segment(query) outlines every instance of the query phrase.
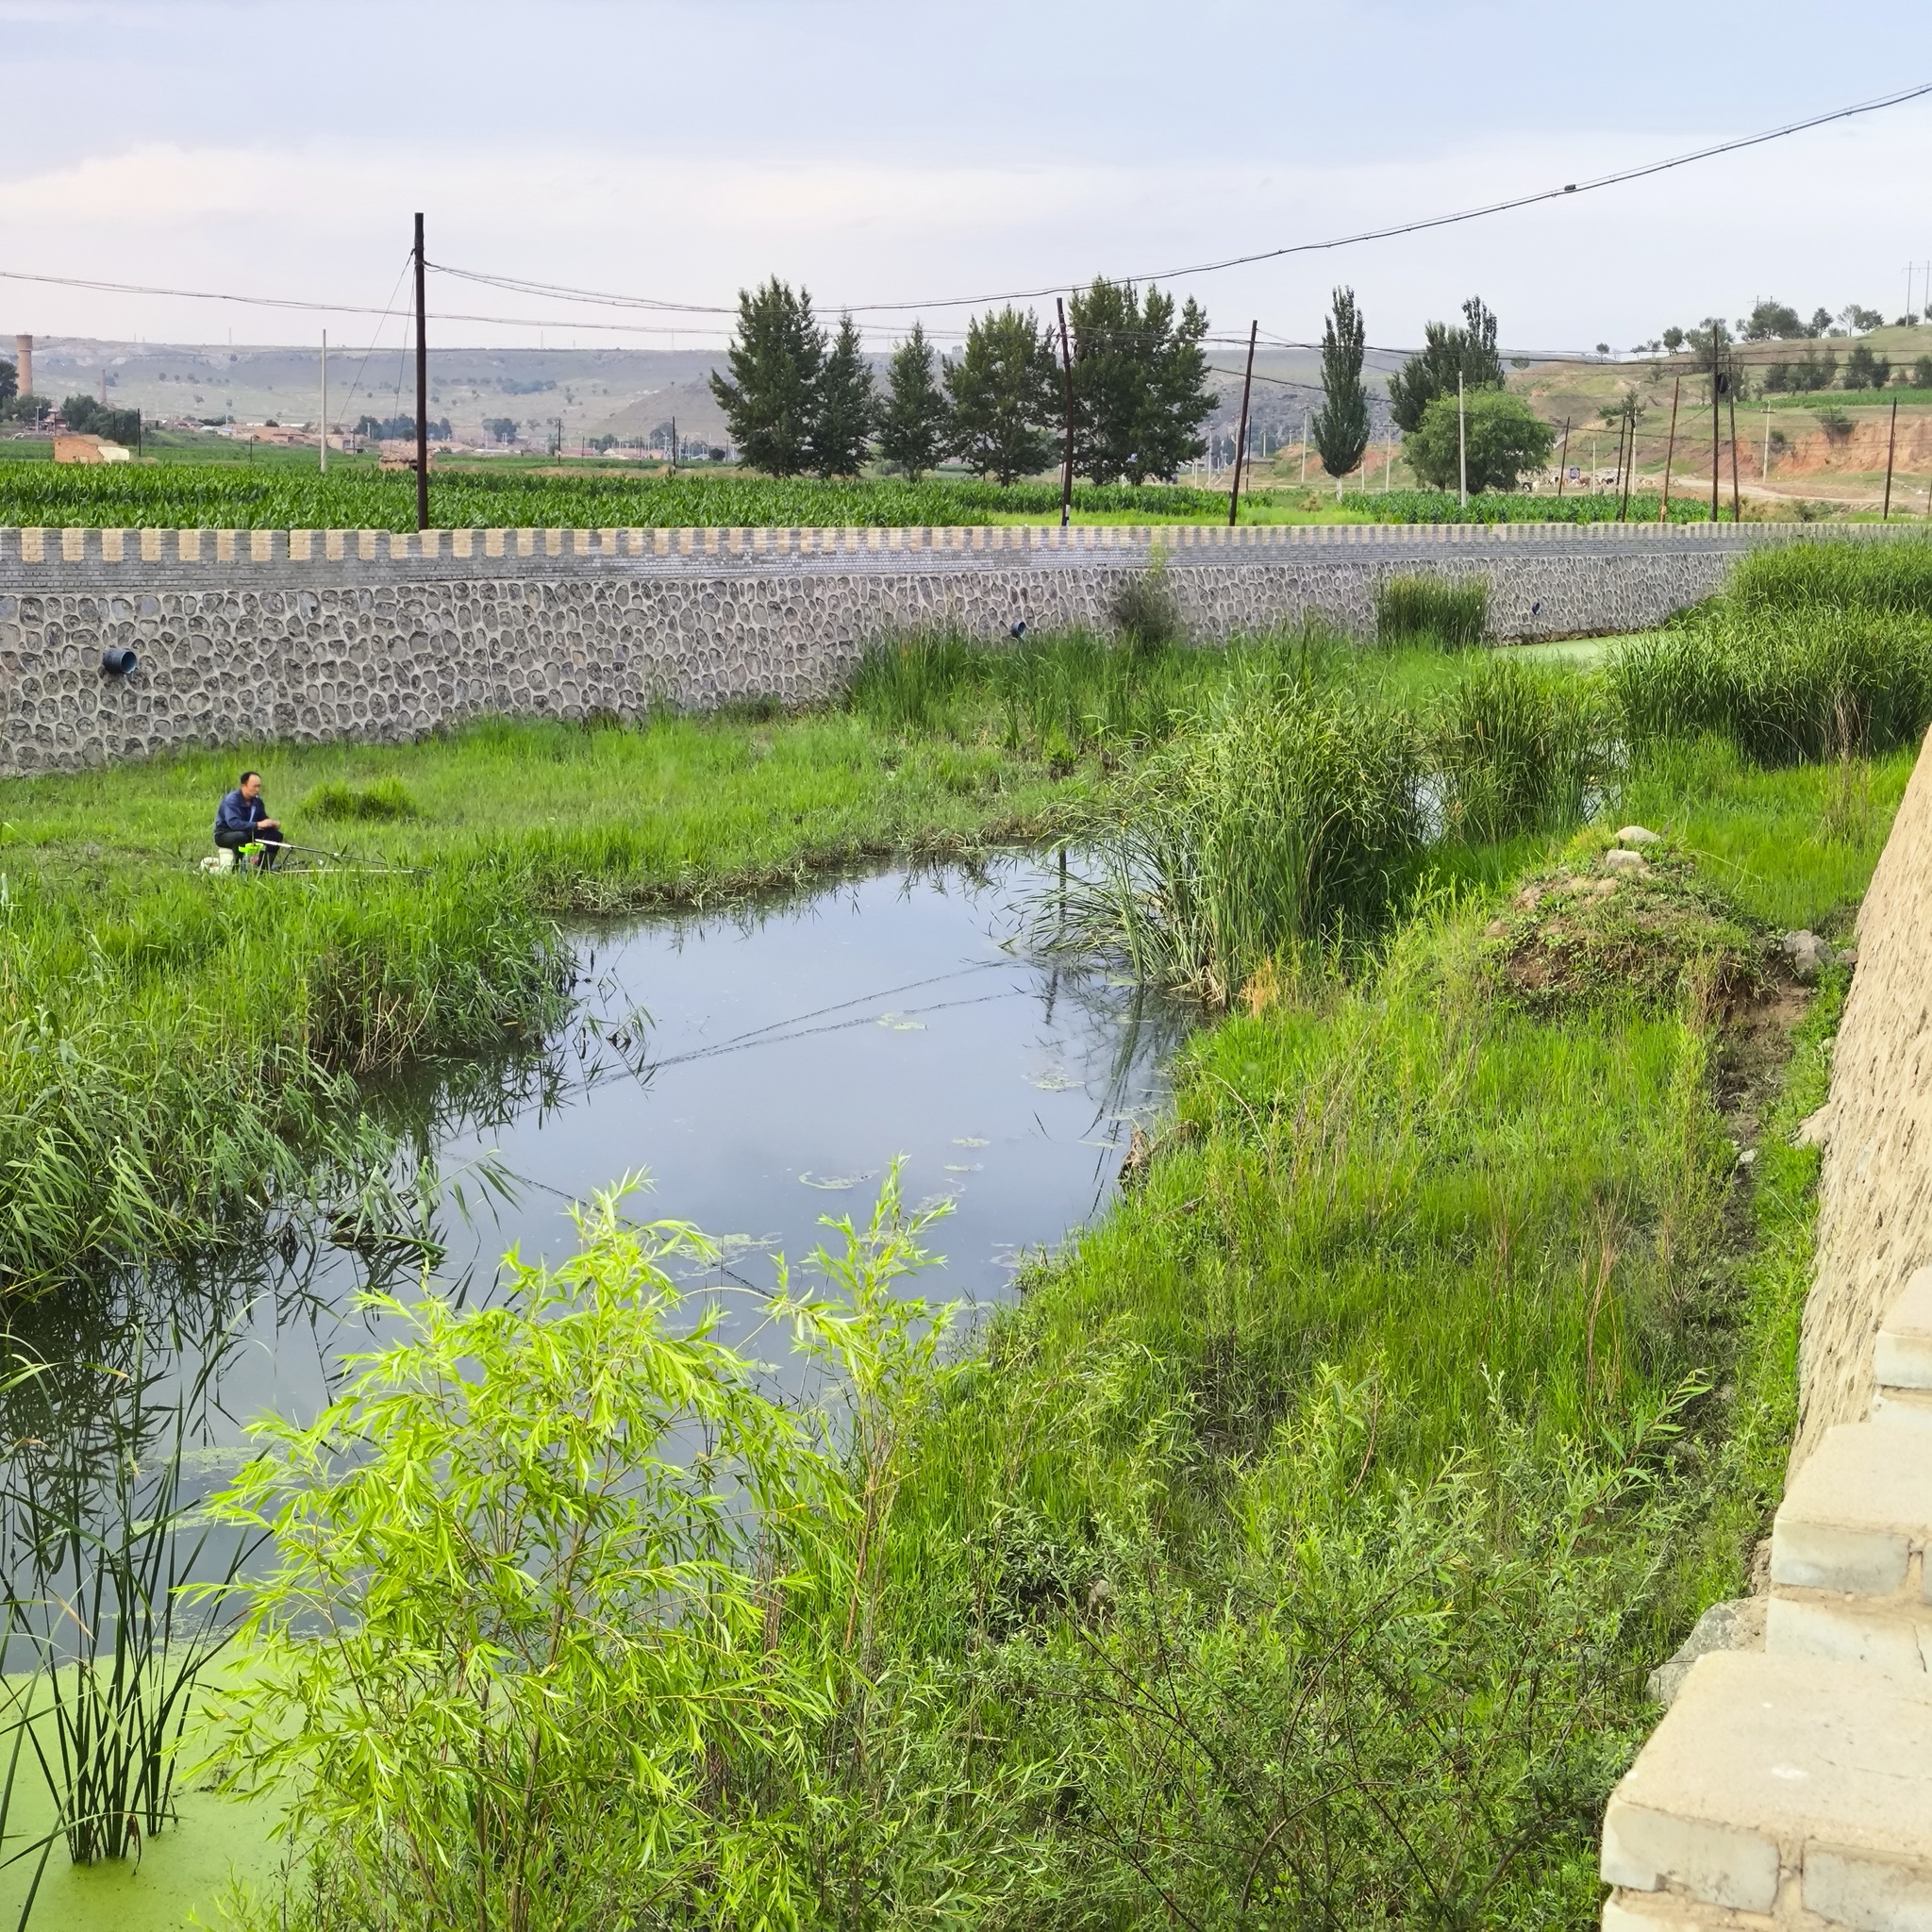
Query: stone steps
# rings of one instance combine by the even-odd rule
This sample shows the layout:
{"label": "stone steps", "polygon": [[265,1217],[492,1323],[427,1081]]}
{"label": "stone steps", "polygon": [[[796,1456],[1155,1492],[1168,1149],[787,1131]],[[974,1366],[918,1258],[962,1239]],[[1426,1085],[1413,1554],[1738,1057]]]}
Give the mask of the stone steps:
{"label": "stone steps", "polygon": [[1932,1533],[1932,1430],[1907,1430],[1874,1421],[1832,1428],[1790,1485],[1774,1526],[1765,1649],[1769,1654],[1824,1657],[1866,1665],[1895,1675],[1924,1679],[1932,1647],[1932,1602],[1926,1601],[1924,1557]]}
{"label": "stone steps", "polygon": [[1932,1609],[1925,1558],[1932,1542],[1932,1267],[1915,1272],[1887,1315],[1875,1346],[1873,1420],[1832,1427],[1791,1481],[1774,1524],[1763,1653],[1714,1650],[1692,1662],[1663,1721],[1612,1795],[1604,1821],[1601,1874],[1614,1888],[1603,1909],[1604,1932],[1932,1932]]}
{"label": "stone steps", "polygon": [[1924,1929],[1932,1918],[1932,1683],[1907,1684],[1860,1665],[1807,1657],[1714,1652],[1694,1663],[1670,1712],[1613,1795],[1605,1817],[1601,1874],[1618,1889],[1605,1925],[1716,1925]]}

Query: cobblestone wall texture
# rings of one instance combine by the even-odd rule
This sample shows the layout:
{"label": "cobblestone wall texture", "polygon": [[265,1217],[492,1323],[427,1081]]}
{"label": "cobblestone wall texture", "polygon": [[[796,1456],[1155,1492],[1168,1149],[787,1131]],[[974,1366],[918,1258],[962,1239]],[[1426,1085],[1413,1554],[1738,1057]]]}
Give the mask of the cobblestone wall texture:
{"label": "cobblestone wall texture", "polygon": [[[998,640],[1022,619],[1033,630],[1106,623],[1113,591],[1158,552],[1191,634],[1205,640],[1320,614],[1366,636],[1379,581],[1417,571],[1488,580],[1494,633],[1518,640],[1645,626],[1718,589],[1731,561],[1745,550],[1817,530],[1781,526],[1329,526],[847,529],[308,531],[0,529],[0,772],[12,774],[80,767],[180,748],[292,740],[402,740],[480,714],[632,716],[657,703],[695,709],[755,695],[802,704],[833,691],[872,640],[942,627]],[[138,668],[120,676],[103,669],[104,651],[133,650]],[[1829,540],[1864,541],[1895,533],[1854,525]]]}

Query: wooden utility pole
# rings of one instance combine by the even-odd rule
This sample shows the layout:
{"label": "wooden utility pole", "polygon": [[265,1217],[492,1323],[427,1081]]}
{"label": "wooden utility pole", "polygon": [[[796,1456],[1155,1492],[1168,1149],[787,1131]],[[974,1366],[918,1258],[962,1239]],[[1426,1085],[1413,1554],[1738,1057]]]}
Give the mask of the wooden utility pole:
{"label": "wooden utility pole", "polygon": [[1673,405],[1662,485],[1659,517],[1659,524],[1667,523],[1672,470],[1681,382],[1681,375],[1674,378]]}
{"label": "wooden utility pole", "polygon": [[427,410],[428,403],[425,320],[426,314],[424,215],[416,212],[414,233],[415,297],[416,317],[417,458],[416,473],[417,531],[425,531],[429,524]]}
{"label": "wooden utility pole", "polygon": [[1713,366],[1711,375],[1712,441],[1711,444],[1712,465],[1710,506],[1710,521],[1714,524],[1720,521],[1719,496],[1721,467],[1721,428],[1720,403],[1724,378],[1720,369],[1717,343],[1712,341]]}
{"label": "wooden utility pole", "polygon": [[1468,499],[1466,446],[1466,413],[1464,374],[1458,368],[1457,400],[1458,404],[1458,491],[1459,507],[1466,509]]}
{"label": "wooden utility pole", "polygon": [[1566,419],[1563,425],[1561,448],[1559,454],[1557,496],[1560,500],[1563,495],[1567,478],[1567,451],[1571,426],[1570,420]]}
{"label": "wooden utility pole", "polygon": [[1898,405],[1895,397],[1891,404],[1888,448],[1888,455],[1882,520],[1889,521],[1895,449],[1896,421]]}
{"label": "wooden utility pole", "polygon": [[1744,511],[1737,494],[1737,377],[1734,374],[1724,386],[1727,396],[1727,407],[1731,412],[1731,523],[1738,524],[1744,522]]}
{"label": "wooden utility pole", "polygon": [[1228,513],[1228,522],[1230,528],[1236,525],[1242,470],[1245,455],[1254,358],[1258,326],[1257,319],[1252,323],[1248,350]]}
{"label": "wooden utility pole", "polygon": [[325,475],[326,465],[328,424],[327,391],[327,347],[326,329],[322,330],[321,364],[321,408],[319,447],[319,472]]}
{"label": "wooden utility pole", "polygon": [[1062,528],[1069,526],[1074,454],[1074,414],[1071,367],[1071,349],[1063,297],[1057,297],[1062,353],[1065,427],[1061,513],[1060,524]]}
{"label": "wooden utility pole", "polygon": [[1634,411],[1626,405],[1626,446],[1621,451],[1623,474],[1618,516],[1618,523],[1626,522],[1634,465],[1636,424]]}

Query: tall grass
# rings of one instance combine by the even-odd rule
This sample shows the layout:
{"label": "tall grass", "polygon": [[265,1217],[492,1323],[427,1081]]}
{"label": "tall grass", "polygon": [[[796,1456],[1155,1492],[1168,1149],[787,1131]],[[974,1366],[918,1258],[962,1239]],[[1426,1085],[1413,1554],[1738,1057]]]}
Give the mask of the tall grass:
{"label": "tall grass", "polygon": [[1482,842],[1578,824],[1611,774],[1611,724],[1595,681],[1492,658],[1470,669],[1437,708],[1432,738],[1434,766],[1440,779],[1444,831],[1449,837]]}
{"label": "tall grass", "polygon": [[79,877],[14,873],[7,881],[0,964],[0,1281],[14,1290],[93,1261],[145,1260],[253,1234],[269,1207],[360,1192],[388,1167],[391,1141],[359,1108],[352,1077],[423,1048],[492,1044],[559,998],[560,956],[553,931],[513,874],[484,865],[410,880],[350,875],[258,881],[166,872],[156,877],[98,871]]}
{"label": "tall grass", "polygon": [[1759,550],[1739,560],[1728,580],[1724,601],[1735,612],[1753,618],[1776,615],[1798,606],[1831,606],[1844,612],[1932,618],[1932,539],[1796,543]]}
{"label": "tall grass", "polygon": [[1091,749],[1118,751],[1160,741],[1221,681],[1230,658],[1225,650],[1191,650],[1170,638],[1116,642],[1083,631],[993,645],[947,634],[883,641],[869,647],[850,684],[848,702],[857,713],[880,728],[899,733],[964,736],[989,729],[1006,750],[1059,761]]}
{"label": "tall grass", "polygon": [[1431,575],[1407,575],[1390,577],[1377,584],[1374,600],[1376,642],[1390,648],[1429,643],[1449,650],[1480,644],[1487,633],[1490,587],[1486,578],[1446,578]]}
{"label": "tall grass", "polygon": [[[1616,657],[1607,675],[1633,751],[1713,733],[1733,742],[1742,755],[1765,766],[1817,761],[1848,747],[1874,754],[1916,741],[1932,723],[1932,619],[1838,602],[1778,603],[1763,598],[1749,608],[1722,604],[1690,623],[1637,640]],[[1859,552],[1881,586],[1885,583],[1882,554]]]}
{"label": "tall grass", "polygon": [[1420,735],[1408,715],[1320,689],[1290,665],[1264,661],[1239,666],[1199,723],[1153,758],[1133,781],[1115,830],[1101,842],[1102,878],[1080,893],[1078,914],[1061,928],[1068,942],[1122,946],[1141,974],[1224,1007],[1257,974],[1278,971],[1284,957],[1362,930],[1385,910],[1390,879],[1422,841]]}

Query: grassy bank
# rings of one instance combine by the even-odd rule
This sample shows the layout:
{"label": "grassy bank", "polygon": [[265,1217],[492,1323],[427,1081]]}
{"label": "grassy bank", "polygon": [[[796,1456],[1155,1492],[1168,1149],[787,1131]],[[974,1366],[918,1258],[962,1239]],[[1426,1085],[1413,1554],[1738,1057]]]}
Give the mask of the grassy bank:
{"label": "grassy bank", "polygon": [[[906,740],[841,710],[786,719],[660,720],[638,730],[499,724],[398,748],[277,748],[177,758],[77,776],[0,783],[0,1274],[15,1284],[91,1259],[154,1257],[258,1227],[263,1202],[352,1194],[383,1153],[348,1081],[408,1056],[459,1053],[541,1029],[561,998],[560,917],[669,902],[691,903],[891,851],[939,853],[1050,833],[1097,781],[1097,762],[994,741]],[[214,805],[245,761],[260,765],[290,838],[347,852],[374,868],[258,881],[203,875]]]}
{"label": "grassy bank", "polygon": [[[594,731],[492,726],[443,742],[261,758],[292,826],[420,872],[242,883],[189,873],[222,772],[204,759],[11,787],[1,803],[36,909],[14,945],[54,1037],[12,1074],[22,1099],[108,1107],[74,1068],[148,1049],[131,986],[163,991],[251,1052],[291,1019],[290,1063],[258,1077],[264,1132],[333,1071],[540,1021],[556,991],[546,922],[572,908],[693,896],[869,849],[1060,830],[1102,855],[1085,934],[1221,1009],[1180,1059],[1172,1119],[1128,1150],[1124,1197],[967,1347],[902,1291],[923,1229],[885,1217],[792,1286],[759,1350],[802,1346],[841,1393],[825,1411],[781,1407],[679,1307],[664,1262],[690,1233],[591,1218],[582,1260],[494,1310],[425,1307],[411,1340],[308,1430],[279,1430],[226,1507],[278,1530],[285,1566],[256,1595],[255,1662],[224,1757],[238,1786],[291,1794],[314,1863],[266,1924],[829,1925],[1587,1926],[1596,1916],[1595,1837],[1603,1798],[1653,1719],[1643,1681],[1707,1601],[1739,1591],[1782,1475],[1816,1166],[1788,1132],[1819,1097],[1843,972],[1813,992],[1788,980],[1775,941],[1793,925],[1845,939],[1932,708],[1931,648],[1909,560],[1846,589],[1819,555],[1757,562],[1735,597],[1591,670],[1427,646],[1364,654],[1310,634],[1193,655],[1167,645],[1152,589],[1126,642],[1060,640],[1008,654],[938,638],[874,652],[841,709]],[[1614,827],[1635,818],[1663,835],[1636,872],[1603,866]],[[58,1045],[71,1011],[97,1016],[84,1052]],[[28,1173],[58,1138],[15,1143]],[[344,1641],[309,1641],[319,1607]]]}
{"label": "grassy bank", "polygon": [[[1867,766],[1874,815],[1850,844],[1823,817],[1828,773],[1760,769],[1709,744],[1639,785],[1667,843],[1608,898],[1595,891],[1602,831],[1523,843],[1503,891],[1433,902],[1345,980],[1311,979],[1202,1035],[1181,1064],[1174,1115],[1117,1210],[1026,1283],[1023,1301],[970,1351],[935,1349],[922,1307],[898,1301],[909,1241],[888,1221],[862,1230],[778,1322],[832,1369],[848,1403],[803,1419],[759,1404],[730,1359],[686,1341],[656,1259],[666,1239],[592,1220],[583,1260],[509,1318],[428,1309],[416,1340],[310,1430],[283,1437],[230,1506],[282,1524],[291,1557],[258,1606],[267,1690],[242,1700],[230,1767],[294,1794],[319,1861],[288,1901],[295,1924],[448,1924],[477,1894],[540,1926],[650,1911],[694,1925],[1574,1925],[1595,1923],[1595,1828],[1604,1796],[1653,1720],[1642,1679],[1707,1601],[1737,1591],[1780,1480],[1816,1159],[1785,1138],[1817,1098],[1842,976],[1810,1000],[1775,977],[1764,912],[1841,935],[1909,766],[1903,753]],[[581,1491],[532,1471],[555,1455],[613,1494],[632,1465],[597,1420],[615,1407],[635,1440],[659,1445],[703,1418],[719,1448],[568,1538]],[[481,1647],[495,1622],[568,1594],[607,1620],[596,1666],[552,1644],[528,1670]],[[300,1635],[319,1592],[357,1634],[343,1671]],[[525,1553],[513,1606],[491,1561],[448,1564],[470,1536]],[[632,1552],[651,1551],[654,1603],[619,1608]],[[460,1404],[433,1400],[459,1357],[480,1366]],[[467,1476],[395,1504],[445,1458]],[[541,1741],[546,1778],[533,1790],[508,1775]],[[479,1807],[505,1857],[471,1858]],[[720,1490],[763,1500],[720,1515]]]}

